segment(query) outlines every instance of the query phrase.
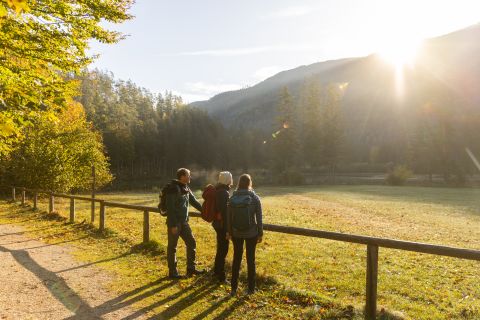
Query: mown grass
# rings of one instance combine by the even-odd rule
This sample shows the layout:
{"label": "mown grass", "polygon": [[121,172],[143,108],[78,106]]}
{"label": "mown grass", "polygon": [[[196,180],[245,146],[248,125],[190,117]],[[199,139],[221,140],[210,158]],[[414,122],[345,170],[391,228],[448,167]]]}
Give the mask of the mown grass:
{"label": "mown grass", "polygon": [[[123,297],[122,304],[133,304],[143,312],[165,318],[177,317],[186,319],[197,318],[289,318],[360,319],[364,302],[366,253],[366,246],[266,232],[264,242],[258,247],[257,255],[260,292],[252,297],[228,298],[229,288],[215,285],[207,276],[172,282],[164,279],[167,274],[166,259],[166,230],[164,218],[154,213],[151,218],[152,242],[139,247],[142,236],[142,212],[111,208],[106,211],[108,232],[102,235],[88,225],[90,217],[89,204],[77,202],[77,223],[72,225],[60,220],[42,219],[45,215],[5,204],[1,206],[0,223],[13,222],[28,226],[32,233],[51,243],[68,241],[68,245],[74,246],[78,259],[90,263],[95,263],[116,276],[110,286]],[[265,222],[270,223],[449,245],[468,248],[480,249],[480,190],[436,188],[367,186],[339,186],[329,187],[265,188],[257,190],[263,201]],[[480,319],[480,301],[479,262],[380,248],[379,266],[379,309],[386,309],[380,319]],[[200,219],[192,218],[191,225],[197,240],[198,261],[203,268],[211,267],[215,251],[214,233],[211,227]],[[99,195],[103,199],[146,205],[157,205],[158,194],[123,193]],[[68,216],[68,202],[57,200],[56,207],[59,216]],[[182,242],[178,249],[180,271],[185,267],[185,250]],[[40,207],[46,209],[46,202]]]}

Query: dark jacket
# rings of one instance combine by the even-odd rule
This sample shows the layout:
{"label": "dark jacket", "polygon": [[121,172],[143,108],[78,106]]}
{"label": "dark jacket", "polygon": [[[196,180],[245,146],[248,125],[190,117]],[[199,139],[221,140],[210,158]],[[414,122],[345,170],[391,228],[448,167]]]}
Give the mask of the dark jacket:
{"label": "dark jacket", "polygon": [[259,237],[263,236],[263,216],[260,198],[258,196],[253,190],[235,190],[232,196],[238,193],[247,193],[251,195],[253,199],[253,203],[255,207],[255,223],[251,225],[250,230],[243,231],[235,230],[232,226],[232,211],[229,207],[227,214],[227,229],[230,235],[235,238],[246,238],[246,239],[255,237]]}
{"label": "dark jacket", "polygon": [[189,188],[188,185],[184,184],[177,180],[172,180],[172,185],[176,186],[176,191],[168,193],[166,197],[167,217],[167,223],[168,227],[174,227],[180,224],[188,221],[188,212],[190,204],[195,208],[200,211],[202,209],[201,205],[195,197]]}
{"label": "dark jacket", "polygon": [[229,193],[230,187],[226,185],[220,183],[215,186],[216,192],[216,203],[217,209],[220,213],[222,218],[222,221],[215,220],[212,222],[212,226],[216,229],[222,229],[226,226],[227,216],[227,210],[229,197]]}

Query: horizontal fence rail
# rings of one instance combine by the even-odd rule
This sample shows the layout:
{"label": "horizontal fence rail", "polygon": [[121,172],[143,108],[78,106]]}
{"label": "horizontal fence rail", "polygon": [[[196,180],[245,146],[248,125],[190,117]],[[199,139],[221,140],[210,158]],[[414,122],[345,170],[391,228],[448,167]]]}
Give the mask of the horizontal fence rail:
{"label": "horizontal fence rail", "polygon": [[480,250],[467,249],[422,243],[373,237],[325,231],[300,228],[276,225],[264,224],[264,230],[282,233],[297,235],[320,238],[345,242],[368,245],[375,245],[380,247],[403,250],[422,253],[452,257],[480,261]]}
{"label": "horizontal fence rail", "polygon": [[[366,245],[367,247],[366,286],[366,296],[365,319],[369,320],[376,319],[377,303],[378,261],[378,252],[380,247],[422,253],[451,257],[470,260],[480,261],[480,250],[459,248],[439,245],[383,238],[326,231],[269,224],[264,224],[263,229],[271,232],[326,239],[331,240]],[[26,192],[33,193],[34,209],[37,209],[37,200],[38,194],[45,194],[49,196],[49,213],[54,212],[54,197],[70,199],[70,222],[75,222],[75,200],[89,201],[93,203],[97,202],[100,203],[100,209],[99,230],[104,231],[106,221],[105,216],[107,207],[129,209],[143,212],[143,241],[146,242],[150,241],[150,212],[160,213],[159,208],[150,206],[134,205],[118,202],[106,201],[101,199],[82,196],[64,194],[32,189],[11,187],[12,201],[16,202],[16,189],[21,190],[21,204],[26,205]],[[201,217],[200,213],[196,212],[189,212],[190,217]]]}

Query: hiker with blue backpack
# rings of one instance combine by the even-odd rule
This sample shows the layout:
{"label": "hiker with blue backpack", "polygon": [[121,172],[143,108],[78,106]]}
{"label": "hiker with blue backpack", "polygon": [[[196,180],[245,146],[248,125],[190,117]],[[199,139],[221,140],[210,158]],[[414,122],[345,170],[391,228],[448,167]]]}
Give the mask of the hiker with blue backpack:
{"label": "hiker with blue backpack", "polygon": [[237,188],[233,193],[229,200],[227,218],[227,239],[231,239],[233,243],[234,253],[232,268],[231,291],[231,295],[235,296],[237,292],[239,272],[243,254],[244,242],[246,246],[246,251],[248,275],[248,294],[254,294],[256,285],[256,276],[255,253],[257,243],[262,243],[263,231],[262,210],[260,198],[257,196],[252,187],[252,180],[249,174],[243,174],[239,179]]}
{"label": "hiker with blue backpack", "polygon": [[188,211],[190,203],[195,208],[201,212],[202,207],[191,191],[188,185],[190,182],[191,175],[189,170],[181,167],[177,172],[177,179],[173,180],[165,186],[162,190],[160,198],[160,213],[167,215],[168,244],[167,253],[167,257],[169,272],[169,278],[174,279],[178,279],[182,278],[177,269],[177,262],[176,253],[179,236],[185,242],[187,253],[187,276],[202,274],[206,271],[196,269],[196,242],[189,224],[189,218]]}

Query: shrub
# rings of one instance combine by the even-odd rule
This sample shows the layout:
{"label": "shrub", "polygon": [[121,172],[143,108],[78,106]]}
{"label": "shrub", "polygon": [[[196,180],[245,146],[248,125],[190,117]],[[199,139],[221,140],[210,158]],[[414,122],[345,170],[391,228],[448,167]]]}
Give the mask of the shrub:
{"label": "shrub", "polygon": [[394,167],[394,169],[389,172],[386,178],[386,183],[389,185],[393,185],[397,186],[404,185],[407,180],[412,176],[413,172],[407,167],[403,165],[398,165]]}

